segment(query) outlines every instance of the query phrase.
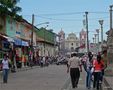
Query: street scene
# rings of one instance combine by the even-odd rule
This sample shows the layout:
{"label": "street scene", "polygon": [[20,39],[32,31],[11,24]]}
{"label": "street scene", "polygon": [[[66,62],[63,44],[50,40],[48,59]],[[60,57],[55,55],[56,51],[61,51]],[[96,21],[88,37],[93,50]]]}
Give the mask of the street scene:
{"label": "street scene", "polygon": [[69,1],[63,0],[38,0],[34,1],[28,0],[0,0],[0,90],[113,90],[113,0],[73,0]]}

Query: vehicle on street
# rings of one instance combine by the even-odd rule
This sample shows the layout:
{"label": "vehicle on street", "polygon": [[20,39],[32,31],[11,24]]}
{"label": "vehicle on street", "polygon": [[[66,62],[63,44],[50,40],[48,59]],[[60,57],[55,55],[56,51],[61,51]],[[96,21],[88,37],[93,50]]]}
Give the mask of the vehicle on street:
{"label": "vehicle on street", "polygon": [[59,60],[55,63],[58,65],[65,65],[69,62],[65,59],[60,59],[62,60]]}

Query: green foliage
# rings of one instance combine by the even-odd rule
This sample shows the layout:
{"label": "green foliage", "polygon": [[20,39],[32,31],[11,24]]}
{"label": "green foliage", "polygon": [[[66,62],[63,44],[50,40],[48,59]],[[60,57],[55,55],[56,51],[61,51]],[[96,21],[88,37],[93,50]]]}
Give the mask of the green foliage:
{"label": "green foliage", "polygon": [[[19,1],[20,0],[0,0],[0,15],[5,16],[9,15],[14,18],[17,18],[18,20],[19,16],[19,15],[16,14],[19,12],[21,12],[22,8],[21,10],[21,7],[18,7],[17,4]],[[20,15],[20,17],[21,17],[21,16]]]}

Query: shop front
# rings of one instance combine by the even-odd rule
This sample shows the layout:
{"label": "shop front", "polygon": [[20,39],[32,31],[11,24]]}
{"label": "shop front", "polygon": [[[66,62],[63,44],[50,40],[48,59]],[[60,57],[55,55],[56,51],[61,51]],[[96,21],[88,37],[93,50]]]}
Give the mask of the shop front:
{"label": "shop front", "polygon": [[21,68],[22,66],[26,66],[28,61],[28,51],[29,45],[27,41],[24,41],[18,38],[16,38],[15,40],[14,38],[15,48],[14,46],[15,50],[15,57],[17,68]]}

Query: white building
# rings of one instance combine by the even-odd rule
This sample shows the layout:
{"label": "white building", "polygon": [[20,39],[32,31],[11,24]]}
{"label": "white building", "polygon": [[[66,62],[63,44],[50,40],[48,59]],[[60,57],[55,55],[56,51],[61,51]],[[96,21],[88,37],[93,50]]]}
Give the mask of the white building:
{"label": "white building", "polygon": [[76,50],[77,47],[78,49],[80,42],[79,44],[79,40],[76,35],[77,34],[71,33],[70,33],[65,41],[65,48],[67,52],[75,52]]}

